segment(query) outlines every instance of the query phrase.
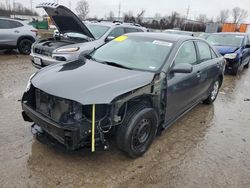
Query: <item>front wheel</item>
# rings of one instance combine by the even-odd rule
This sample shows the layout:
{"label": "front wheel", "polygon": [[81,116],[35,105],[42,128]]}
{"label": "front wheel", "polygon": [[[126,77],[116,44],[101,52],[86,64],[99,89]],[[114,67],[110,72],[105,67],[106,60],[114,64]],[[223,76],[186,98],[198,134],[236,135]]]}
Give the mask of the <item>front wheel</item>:
{"label": "front wheel", "polygon": [[208,104],[212,104],[216,99],[219,92],[220,84],[219,80],[216,80],[213,85],[213,89],[212,91],[208,97],[208,98],[203,101],[203,103]]}
{"label": "front wheel", "polygon": [[136,158],[144,154],[147,150],[151,144],[156,134],[158,125],[158,117],[156,111],[152,108],[145,107],[144,105],[137,105],[128,110],[128,111],[123,123],[118,127],[116,138],[119,149],[125,152],[128,156],[132,158]]}

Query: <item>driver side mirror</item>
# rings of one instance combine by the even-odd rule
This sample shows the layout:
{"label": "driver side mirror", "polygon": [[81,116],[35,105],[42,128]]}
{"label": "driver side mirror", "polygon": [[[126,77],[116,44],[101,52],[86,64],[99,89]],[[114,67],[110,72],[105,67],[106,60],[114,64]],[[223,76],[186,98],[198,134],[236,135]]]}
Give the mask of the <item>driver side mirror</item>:
{"label": "driver side mirror", "polygon": [[174,73],[192,73],[193,69],[193,66],[191,64],[185,63],[179,63],[181,64],[177,64],[172,68],[171,72]]}
{"label": "driver side mirror", "polygon": [[112,36],[108,36],[105,40],[105,42],[108,42],[116,38]]}
{"label": "driver side mirror", "polygon": [[245,45],[245,48],[250,48],[250,43],[249,43]]}

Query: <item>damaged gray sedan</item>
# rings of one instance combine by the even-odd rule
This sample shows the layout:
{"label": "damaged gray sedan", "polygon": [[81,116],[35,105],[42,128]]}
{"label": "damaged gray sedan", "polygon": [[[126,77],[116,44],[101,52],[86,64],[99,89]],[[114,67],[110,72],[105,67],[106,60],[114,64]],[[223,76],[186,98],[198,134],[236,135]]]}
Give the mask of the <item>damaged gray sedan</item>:
{"label": "damaged gray sedan", "polygon": [[97,49],[90,54],[86,56],[84,60],[58,64],[47,67],[32,75],[27,85],[27,89],[22,98],[22,114],[25,121],[33,122],[32,131],[35,135],[49,135],[70,150],[91,146],[91,150],[95,151],[97,145],[108,149],[107,135],[112,132],[115,136],[118,148],[133,158],[139,157],[145,153],[151,144],[156,134],[167,128],[181,116],[199,103],[212,104],[215,100],[223,81],[224,59],[205,41],[194,37],[156,33],[132,33],[119,37]]}

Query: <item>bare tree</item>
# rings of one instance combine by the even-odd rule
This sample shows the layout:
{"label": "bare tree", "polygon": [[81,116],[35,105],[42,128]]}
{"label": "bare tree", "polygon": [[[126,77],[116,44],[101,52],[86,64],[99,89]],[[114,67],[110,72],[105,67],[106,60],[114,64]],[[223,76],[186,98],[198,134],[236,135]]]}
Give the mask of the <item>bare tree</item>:
{"label": "bare tree", "polygon": [[247,10],[239,8],[240,7],[235,7],[234,9],[233,7],[232,14],[234,23],[235,23],[237,24],[242,22],[247,18],[248,14]]}
{"label": "bare tree", "polygon": [[38,13],[34,11],[34,12],[27,8],[23,6],[23,4],[16,2],[12,8],[8,7],[8,4],[0,3],[0,16],[4,16],[9,17],[9,16],[14,14],[15,15],[27,15],[38,16]]}
{"label": "bare tree", "polygon": [[138,13],[136,18],[136,22],[140,24],[141,24],[145,13],[145,11],[146,10],[142,9],[141,12]]}
{"label": "bare tree", "polygon": [[89,12],[89,5],[87,1],[85,0],[81,0],[77,2],[77,6],[76,11],[77,12],[79,17],[81,18],[79,19],[85,20]]}
{"label": "bare tree", "polygon": [[159,13],[155,13],[155,14],[154,18],[158,19],[162,18],[162,15]]}
{"label": "bare tree", "polygon": [[227,22],[228,18],[229,20],[230,15],[230,11],[227,9],[223,10],[221,10],[219,16],[217,17],[217,21],[221,23],[223,23]]}
{"label": "bare tree", "polygon": [[197,16],[196,19],[198,21],[204,23],[208,22],[209,19],[208,19],[207,15],[203,14],[201,14]]}
{"label": "bare tree", "polygon": [[133,23],[135,23],[136,20],[134,16],[133,17],[133,13],[134,12],[130,11],[126,13],[124,13],[124,22]]}
{"label": "bare tree", "polygon": [[184,20],[180,15],[178,12],[172,12],[170,16],[168,16],[168,19],[167,17],[169,23],[168,27],[172,28],[176,28],[176,27],[180,28],[184,22]]}
{"label": "bare tree", "polygon": [[113,11],[110,11],[108,15],[107,20],[112,21],[114,21],[115,18],[114,13]]}

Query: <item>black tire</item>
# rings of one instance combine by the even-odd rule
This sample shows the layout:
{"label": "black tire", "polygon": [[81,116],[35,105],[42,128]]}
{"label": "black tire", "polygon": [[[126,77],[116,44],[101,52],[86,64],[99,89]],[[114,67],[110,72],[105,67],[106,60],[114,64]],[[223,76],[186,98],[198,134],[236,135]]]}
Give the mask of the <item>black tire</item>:
{"label": "black tire", "polygon": [[31,47],[33,42],[31,40],[27,39],[22,39],[18,44],[18,49],[20,53],[25,55],[29,55],[31,51]]}
{"label": "black tire", "polygon": [[244,68],[248,69],[249,68],[250,60],[249,61],[245,66],[244,64]]}
{"label": "black tire", "polygon": [[238,74],[239,66],[240,68],[240,63],[235,63],[232,68],[231,73],[232,75],[236,76]]}
{"label": "black tire", "polygon": [[135,105],[129,109],[123,123],[118,127],[117,131],[116,140],[118,148],[124,152],[130,157],[132,158],[136,158],[141,156],[147,151],[153,140],[156,134],[158,126],[158,117],[156,112],[153,108],[149,108],[144,105],[140,104],[141,105]]}
{"label": "black tire", "polygon": [[218,78],[213,84],[212,88],[213,86],[213,88],[212,92],[210,94],[207,99],[204,100],[203,103],[206,104],[210,105],[211,104],[215,101],[219,92],[220,84],[221,86],[221,82]]}

